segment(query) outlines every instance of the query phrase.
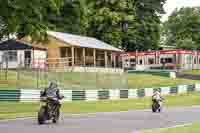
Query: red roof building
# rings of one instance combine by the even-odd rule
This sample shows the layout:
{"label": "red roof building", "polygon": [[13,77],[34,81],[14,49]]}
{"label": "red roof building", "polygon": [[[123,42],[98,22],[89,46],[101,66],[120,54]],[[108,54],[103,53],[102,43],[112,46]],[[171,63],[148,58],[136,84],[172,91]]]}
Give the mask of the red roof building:
{"label": "red roof building", "polygon": [[137,52],[132,52],[124,53],[121,55],[123,64],[123,67],[126,69],[139,69],[143,70],[148,69],[183,69],[187,70],[192,69],[200,69],[200,52],[198,51],[180,50],[161,50],[159,51],[155,51]]}

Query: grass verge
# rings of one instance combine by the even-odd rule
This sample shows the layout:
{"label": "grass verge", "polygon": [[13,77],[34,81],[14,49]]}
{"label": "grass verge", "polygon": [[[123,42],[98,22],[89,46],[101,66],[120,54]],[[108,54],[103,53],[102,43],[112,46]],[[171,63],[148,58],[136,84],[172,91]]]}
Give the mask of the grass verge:
{"label": "grass verge", "polygon": [[114,88],[131,88],[135,89],[146,88],[161,87],[172,86],[176,86],[182,84],[191,84],[200,83],[200,81],[195,80],[183,79],[172,79],[168,77],[161,76],[148,74],[135,74],[131,73],[126,75],[115,74],[93,73],[70,73],[72,72],[64,73],[40,73],[40,75],[38,79],[37,77],[37,73],[33,71],[20,71],[20,74],[15,71],[9,71],[8,74],[8,80],[5,80],[5,73],[1,74],[0,75],[0,89],[14,89],[23,88],[27,89],[42,88],[48,85],[48,81],[52,79],[56,79],[59,83],[60,88],[67,89],[79,89],[88,88],[86,89],[107,88],[111,89]]}
{"label": "grass verge", "polygon": [[186,70],[188,71],[184,71],[181,73],[185,74],[196,75],[200,75],[200,70]]}
{"label": "grass verge", "polygon": [[161,87],[171,86],[184,85],[191,84],[200,83],[200,81],[185,79],[178,79],[180,78],[173,79],[169,78],[169,77],[157,76],[149,74],[128,74],[128,87],[131,88],[144,88]]}
{"label": "grass verge", "polygon": [[[151,100],[148,98],[142,98],[140,99],[132,99],[124,100],[108,101],[88,102],[79,101],[73,102],[64,103],[62,107],[62,112],[66,114],[74,114],[87,113],[104,112],[125,111],[139,109],[146,109],[150,108],[151,104]],[[9,102],[1,102],[0,105],[0,119],[9,119],[23,117],[30,117],[37,116],[37,112],[40,106],[39,105],[41,104],[37,103],[29,103]],[[166,96],[165,99],[166,99],[164,105],[166,107],[187,106],[195,105],[199,105],[200,97],[200,93],[193,93],[191,94],[186,94],[170,96]]]}

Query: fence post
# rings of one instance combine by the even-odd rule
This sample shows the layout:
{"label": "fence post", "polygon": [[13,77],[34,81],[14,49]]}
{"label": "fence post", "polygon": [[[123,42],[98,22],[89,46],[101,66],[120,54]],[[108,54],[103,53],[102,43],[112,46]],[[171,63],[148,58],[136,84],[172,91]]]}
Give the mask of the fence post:
{"label": "fence post", "polygon": [[7,81],[8,79],[8,52],[5,57],[6,65],[5,80]]}
{"label": "fence post", "polygon": [[36,71],[37,84],[37,90],[39,87],[39,68],[37,68]]}
{"label": "fence post", "polygon": [[98,69],[95,73],[95,81],[96,89],[98,89]]}
{"label": "fence post", "polygon": [[44,73],[44,81],[46,87],[48,84],[48,71],[49,71],[47,66],[45,64]]}
{"label": "fence post", "polygon": [[16,85],[16,89],[17,89],[19,85],[20,87],[19,83],[20,77],[20,71],[21,63],[21,59],[22,59],[20,55],[20,61],[17,68],[17,78]]}
{"label": "fence post", "polygon": [[0,79],[2,79],[3,67],[2,68],[3,63],[1,61],[0,64]]}

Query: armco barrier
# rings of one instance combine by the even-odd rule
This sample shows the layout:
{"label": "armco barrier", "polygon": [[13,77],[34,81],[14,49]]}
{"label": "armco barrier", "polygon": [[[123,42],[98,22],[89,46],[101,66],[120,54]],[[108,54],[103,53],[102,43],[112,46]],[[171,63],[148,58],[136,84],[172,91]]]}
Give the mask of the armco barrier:
{"label": "armco barrier", "polygon": [[[175,87],[165,87],[155,88],[135,89],[110,89],[90,90],[61,90],[61,92],[65,97],[62,102],[73,101],[88,101],[107,100],[115,100],[119,99],[136,98],[141,98],[147,96],[152,96],[153,92],[154,92],[159,89],[162,95],[179,94],[195,92],[200,92],[200,84],[196,84],[194,85],[179,85]],[[30,90],[22,89],[20,90],[0,90],[0,101],[12,101],[31,102],[36,102],[40,100],[40,90]]]}

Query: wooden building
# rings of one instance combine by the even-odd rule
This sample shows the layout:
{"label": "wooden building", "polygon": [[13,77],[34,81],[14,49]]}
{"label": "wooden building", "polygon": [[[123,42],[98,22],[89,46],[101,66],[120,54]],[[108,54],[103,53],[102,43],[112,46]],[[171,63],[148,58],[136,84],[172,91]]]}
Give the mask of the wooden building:
{"label": "wooden building", "polygon": [[34,45],[41,46],[45,46],[47,50],[47,59],[46,63],[48,67],[48,68],[56,70],[69,70],[70,68],[74,71],[89,71],[94,72],[96,71],[109,72],[113,71],[122,72],[122,62],[120,65],[120,55],[122,51],[123,50],[121,50],[101,41],[94,38],[81,36],[58,32],[48,31],[48,41],[44,42],[40,42],[40,43],[31,41],[31,37],[26,37],[22,39],[22,41],[28,43],[32,42],[32,44]]}

